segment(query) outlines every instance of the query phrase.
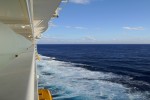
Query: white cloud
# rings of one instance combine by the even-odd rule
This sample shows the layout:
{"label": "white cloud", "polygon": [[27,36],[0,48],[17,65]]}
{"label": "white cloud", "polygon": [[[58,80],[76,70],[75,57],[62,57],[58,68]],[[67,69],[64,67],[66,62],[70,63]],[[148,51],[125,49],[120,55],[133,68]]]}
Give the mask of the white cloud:
{"label": "white cloud", "polygon": [[63,38],[59,37],[55,37],[44,35],[43,35],[41,39],[38,40],[38,44],[52,44],[63,43],[65,40]]}
{"label": "white cloud", "polygon": [[41,39],[47,39],[52,40],[53,39],[57,39],[57,37],[47,36],[49,35],[45,35],[41,36]]}
{"label": "white cloud", "polygon": [[86,27],[76,26],[65,26],[65,28],[69,28],[80,29],[88,29]]}
{"label": "white cloud", "polygon": [[90,3],[91,0],[69,0],[70,2],[78,4],[86,4]]}
{"label": "white cloud", "polygon": [[144,27],[123,27],[123,29],[130,30],[144,30]]}
{"label": "white cloud", "polygon": [[65,26],[65,28],[72,28],[72,26]]}
{"label": "white cloud", "polygon": [[83,39],[83,40],[88,42],[90,41],[93,42],[91,41],[96,41],[95,37],[91,36],[85,36]]}
{"label": "white cloud", "polygon": [[76,29],[86,29],[88,28],[82,27],[73,27]]}
{"label": "white cloud", "polygon": [[69,2],[67,1],[69,0],[63,0],[60,2],[65,3]]}

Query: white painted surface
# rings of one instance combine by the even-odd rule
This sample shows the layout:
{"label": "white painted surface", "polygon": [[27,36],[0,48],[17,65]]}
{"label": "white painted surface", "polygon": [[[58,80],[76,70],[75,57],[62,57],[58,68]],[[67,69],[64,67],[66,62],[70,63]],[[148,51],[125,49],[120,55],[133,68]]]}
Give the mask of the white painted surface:
{"label": "white painted surface", "polygon": [[[13,0],[11,3],[10,0],[3,0],[0,4],[0,35],[0,100],[37,100],[37,87],[36,74],[35,69],[36,69],[35,65],[34,50],[34,46],[32,45],[33,37],[28,37],[33,35],[36,36],[47,29],[48,27],[48,22],[53,15],[55,11],[59,5],[61,1],[62,0],[18,0]],[[43,21],[37,25],[35,26],[37,27],[32,27],[33,23],[33,22],[38,21],[38,20]],[[38,30],[33,33],[33,28]],[[29,13],[33,13],[34,17]],[[19,55],[16,58],[15,55]],[[32,16],[34,18],[31,20]]]}
{"label": "white painted surface", "polygon": [[11,61],[11,62],[3,67],[0,67],[0,100],[34,100],[34,92],[37,92],[33,90],[35,89],[34,84],[35,78],[34,80],[35,72],[35,67],[34,60],[35,62],[34,55],[34,47],[29,48],[31,49],[25,51],[25,52],[20,54],[20,56],[19,56]]}
{"label": "white painted surface", "polygon": [[7,25],[0,23],[0,67],[1,67],[6,64],[10,62],[10,61],[14,59],[16,54],[19,54],[27,50],[27,48],[28,48],[32,45],[31,41],[28,40],[24,37],[18,34],[17,34],[8,27]]}

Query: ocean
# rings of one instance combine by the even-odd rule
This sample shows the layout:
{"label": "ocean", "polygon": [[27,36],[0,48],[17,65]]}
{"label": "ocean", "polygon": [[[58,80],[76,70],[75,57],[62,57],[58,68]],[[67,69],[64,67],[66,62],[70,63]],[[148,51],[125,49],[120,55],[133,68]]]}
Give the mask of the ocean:
{"label": "ocean", "polygon": [[45,88],[50,90],[53,96],[53,100],[150,100],[150,45],[146,45],[124,44],[45,44],[41,45],[37,45],[37,50],[41,57],[41,61],[37,61],[37,72],[39,76],[38,82],[39,88]]}

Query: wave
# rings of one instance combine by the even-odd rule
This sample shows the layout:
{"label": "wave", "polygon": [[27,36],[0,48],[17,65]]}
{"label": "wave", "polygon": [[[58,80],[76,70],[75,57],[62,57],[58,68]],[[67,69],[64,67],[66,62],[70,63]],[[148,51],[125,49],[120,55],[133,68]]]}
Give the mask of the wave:
{"label": "wave", "polygon": [[138,81],[132,81],[132,77],[127,76],[123,76],[111,73],[101,72],[92,71],[79,67],[80,66],[84,66],[83,64],[79,64],[75,63],[60,61],[53,57],[51,57],[41,56],[41,61],[37,61],[37,66],[39,78],[39,88],[47,88],[51,91],[54,98],[54,100],[146,100],[150,99],[150,93],[147,91],[139,91],[135,88],[137,87],[132,87],[132,88],[122,84],[125,81],[129,83],[136,84],[144,84],[148,85],[150,84],[140,82]]}

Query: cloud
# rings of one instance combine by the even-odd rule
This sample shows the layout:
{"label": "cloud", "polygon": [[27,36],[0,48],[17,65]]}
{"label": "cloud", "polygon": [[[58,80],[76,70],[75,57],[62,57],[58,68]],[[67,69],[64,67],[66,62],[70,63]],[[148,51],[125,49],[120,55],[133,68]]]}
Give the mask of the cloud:
{"label": "cloud", "polygon": [[87,42],[92,41],[96,41],[95,37],[91,36],[86,36],[82,39],[85,41],[89,41]]}
{"label": "cloud", "polygon": [[72,26],[65,26],[65,28],[72,28]]}
{"label": "cloud", "polygon": [[88,28],[82,27],[73,27],[76,29],[86,29]]}
{"label": "cloud", "polygon": [[86,27],[76,26],[65,26],[65,28],[69,28],[80,29],[88,29]]}
{"label": "cloud", "polygon": [[90,3],[91,0],[69,0],[69,2],[79,4],[86,4]]}
{"label": "cloud", "polygon": [[123,29],[130,30],[138,30],[136,31],[140,30],[144,30],[144,27],[123,27]]}
{"label": "cloud", "polygon": [[49,40],[53,39],[57,39],[57,37],[53,37],[47,36],[42,36],[41,39],[51,39]]}
{"label": "cloud", "polygon": [[45,35],[43,35],[41,39],[38,40],[38,44],[53,44],[62,43],[66,41],[64,39],[60,37],[56,37]]}

